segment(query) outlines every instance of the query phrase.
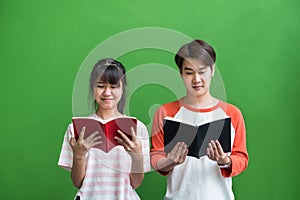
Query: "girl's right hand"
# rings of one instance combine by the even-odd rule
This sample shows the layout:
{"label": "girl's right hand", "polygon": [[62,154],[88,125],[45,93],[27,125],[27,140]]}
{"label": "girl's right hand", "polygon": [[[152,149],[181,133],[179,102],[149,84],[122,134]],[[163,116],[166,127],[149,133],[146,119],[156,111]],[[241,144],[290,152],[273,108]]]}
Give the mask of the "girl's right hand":
{"label": "girl's right hand", "polygon": [[[102,143],[101,138],[102,137],[97,134],[99,134],[98,131],[95,132],[85,139],[84,140],[85,127],[83,127],[79,135],[79,137],[76,142],[75,137],[71,137],[70,142],[69,142],[72,148],[74,156],[85,156],[87,152],[88,152],[90,148],[94,147],[94,146]],[[68,128],[68,133],[71,134],[71,132]]]}

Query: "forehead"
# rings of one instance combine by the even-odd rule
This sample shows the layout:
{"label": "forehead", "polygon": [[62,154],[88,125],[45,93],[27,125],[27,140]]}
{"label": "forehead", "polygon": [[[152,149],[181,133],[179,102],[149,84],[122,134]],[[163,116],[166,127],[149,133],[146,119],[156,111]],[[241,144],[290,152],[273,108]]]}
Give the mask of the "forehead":
{"label": "forehead", "polygon": [[185,58],[183,62],[183,65],[188,66],[204,66],[203,61],[202,63],[199,59],[193,58]]}
{"label": "forehead", "polygon": [[208,67],[209,66],[205,66],[202,62],[197,59],[190,58],[186,58],[188,59],[185,59],[182,66],[182,70],[202,70]]}

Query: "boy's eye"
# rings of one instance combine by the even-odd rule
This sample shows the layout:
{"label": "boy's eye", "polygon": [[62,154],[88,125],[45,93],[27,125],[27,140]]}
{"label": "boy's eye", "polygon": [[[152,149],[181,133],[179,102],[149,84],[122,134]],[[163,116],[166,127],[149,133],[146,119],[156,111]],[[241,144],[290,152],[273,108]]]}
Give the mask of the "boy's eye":
{"label": "boy's eye", "polygon": [[97,85],[98,88],[104,88],[104,85]]}
{"label": "boy's eye", "polygon": [[187,76],[188,75],[192,74],[194,73],[190,71],[186,71]]}

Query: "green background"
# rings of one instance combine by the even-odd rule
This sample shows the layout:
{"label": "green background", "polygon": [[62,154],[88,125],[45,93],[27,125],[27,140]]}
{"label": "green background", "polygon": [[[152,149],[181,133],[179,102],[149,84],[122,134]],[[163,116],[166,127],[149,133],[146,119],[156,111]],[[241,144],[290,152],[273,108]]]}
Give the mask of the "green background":
{"label": "green background", "polygon": [[[0,103],[1,107],[0,184],[0,194],[2,199],[72,199],[76,191],[71,182],[69,173],[57,166],[58,159],[64,132],[72,116],[72,91],[77,72],[84,59],[95,46],[113,35],[133,28],[144,27],[161,27],[175,30],[194,38],[204,39],[214,46],[217,52],[217,64],[226,88],[226,100],[238,106],[243,112],[247,127],[247,142],[250,159],[248,170],[233,179],[233,188],[237,199],[297,199],[300,195],[300,191],[297,186],[300,175],[299,169],[299,131],[296,127],[299,123],[298,104],[300,100],[299,79],[300,23],[299,0],[255,0],[251,1],[227,0],[158,1],[118,0],[107,1],[95,0],[83,1],[73,0],[57,1],[12,0],[8,1],[1,0],[0,5],[0,55],[1,69],[0,78],[1,96]],[[147,124],[151,121],[148,114],[149,106],[174,100],[174,95],[166,88],[155,85],[146,85],[135,92],[131,107],[131,113]],[[149,49],[130,53],[119,58],[128,69],[144,63],[163,63],[176,69],[172,55]],[[146,174],[143,185],[137,190],[142,199],[162,199],[165,191],[165,178],[153,172]]]}

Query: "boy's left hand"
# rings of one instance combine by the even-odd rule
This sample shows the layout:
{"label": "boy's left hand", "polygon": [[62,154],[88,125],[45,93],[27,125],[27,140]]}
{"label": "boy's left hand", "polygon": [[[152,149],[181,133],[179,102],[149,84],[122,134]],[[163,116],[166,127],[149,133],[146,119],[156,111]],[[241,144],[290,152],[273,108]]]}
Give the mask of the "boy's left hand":
{"label": "boy's left hand", "polygon": [[231,160],[227,153],[224,153],[224,152],[221,145],[218,140],[212,140],[208,145],[207,150],[206,148],[208,158],[215,161],[220,165],[229,165],[231,162]]}

